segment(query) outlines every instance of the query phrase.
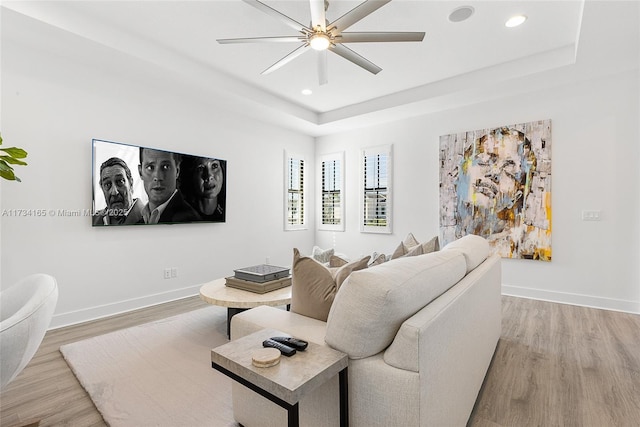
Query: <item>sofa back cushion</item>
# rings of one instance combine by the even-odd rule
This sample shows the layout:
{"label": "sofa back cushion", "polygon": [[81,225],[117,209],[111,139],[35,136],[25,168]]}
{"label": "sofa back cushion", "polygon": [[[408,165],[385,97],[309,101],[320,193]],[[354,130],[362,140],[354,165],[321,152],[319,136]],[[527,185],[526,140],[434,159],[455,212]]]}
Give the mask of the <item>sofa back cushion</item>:
{"label": "sofa back cushion", "polygon": [[380,352],[390,345],[402,323],[465,276],[466,268],[465,258],[461,252],[452,250],[396,259],[371,268],[353,272],[339,289],[329,312],[327,323],[326,343],[332,347],[348,354],[351,359],[365,358]]}
{"label": "sofa back cushion", "polygon": [[490,255],[490,246],[488,242],[485,238],[475,235],[470,234],[465,236],[446,245],[442,250],[458,250],[464,255],[466,263],[466,272],[468,273],[474,269],[484,261]]}

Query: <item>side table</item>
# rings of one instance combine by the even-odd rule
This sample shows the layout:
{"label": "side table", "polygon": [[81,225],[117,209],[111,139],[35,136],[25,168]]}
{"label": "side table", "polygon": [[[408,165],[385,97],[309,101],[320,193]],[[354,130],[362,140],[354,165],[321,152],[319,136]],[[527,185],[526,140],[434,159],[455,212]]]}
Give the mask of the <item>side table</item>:
{"label": "side table", "polygon": [[340,427],[348,427],[348,355],[336,350],[310,342],[305,351],[299,351],[291,357],[281,356],[280,363],[272,367],[264,368],[255,367],[252,363],[252,355],[255,350],[262,348],[262,342],[270,337],[290,335],[274,329],[264,329],[215,348],[211,350],[212,367],[236,381],[288,410],[288,426],[293,427],[299,426],[299,402],[304,395],[335,376],[339,374],[340,416]]}

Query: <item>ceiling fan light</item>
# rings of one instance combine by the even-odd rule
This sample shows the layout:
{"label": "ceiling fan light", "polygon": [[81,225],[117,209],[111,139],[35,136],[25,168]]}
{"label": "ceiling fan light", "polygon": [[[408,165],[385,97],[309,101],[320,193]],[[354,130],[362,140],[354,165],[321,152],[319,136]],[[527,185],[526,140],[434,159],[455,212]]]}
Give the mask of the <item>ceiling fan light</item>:
{"label": "ceiling fan light", "polygon": [[319,51],[326,50],[330,45],[330,41],[328,36],[324,34],[320,33],[321,34],[315,34],[310,37],[309,42],[312,49]]}

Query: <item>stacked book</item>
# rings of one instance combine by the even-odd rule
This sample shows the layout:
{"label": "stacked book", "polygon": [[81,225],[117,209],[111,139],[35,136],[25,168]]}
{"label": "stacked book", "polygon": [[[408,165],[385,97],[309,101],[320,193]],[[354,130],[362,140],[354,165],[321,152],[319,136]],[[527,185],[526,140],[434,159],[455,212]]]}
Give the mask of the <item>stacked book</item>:
{"label": "stacked book", "polygon": [[291,278],[288,268],[264,264],[260,265],[252,266],[234,270],[234,276],[226,278],[226,286],[256,293],[265,293],[291,285]]}

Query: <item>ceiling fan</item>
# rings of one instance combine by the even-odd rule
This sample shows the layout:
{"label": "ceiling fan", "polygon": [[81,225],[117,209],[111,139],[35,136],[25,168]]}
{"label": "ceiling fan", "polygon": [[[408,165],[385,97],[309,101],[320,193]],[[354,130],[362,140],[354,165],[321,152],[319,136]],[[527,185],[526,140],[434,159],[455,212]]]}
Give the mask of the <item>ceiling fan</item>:
{"label": "ceiling fan", "polygon": [[302,54],[312,49],[318,51],[318,72],[320,85],[326,84],[328,80],[327,65],[327,51],[333,52],[372,73],[377,75],[382,69],[343,44],[347,43],[386,42],[415,42],[423,40],[425,32],[345,32],[346,29],[391,1],[392,0],[367,0],[331,23],[326,20],[326,11],[329,5],[328,0],[310,0],[311,24],[306,26],[287,16],[258,0],[243,0],[244,2],[277,19],[300,33],[301,35],[223,39],[216,40],[221,44],[242,43],[279,43],[283,42],[302,43],[300,46],[265,70],[260,74],[268,74],[280,68]]}

